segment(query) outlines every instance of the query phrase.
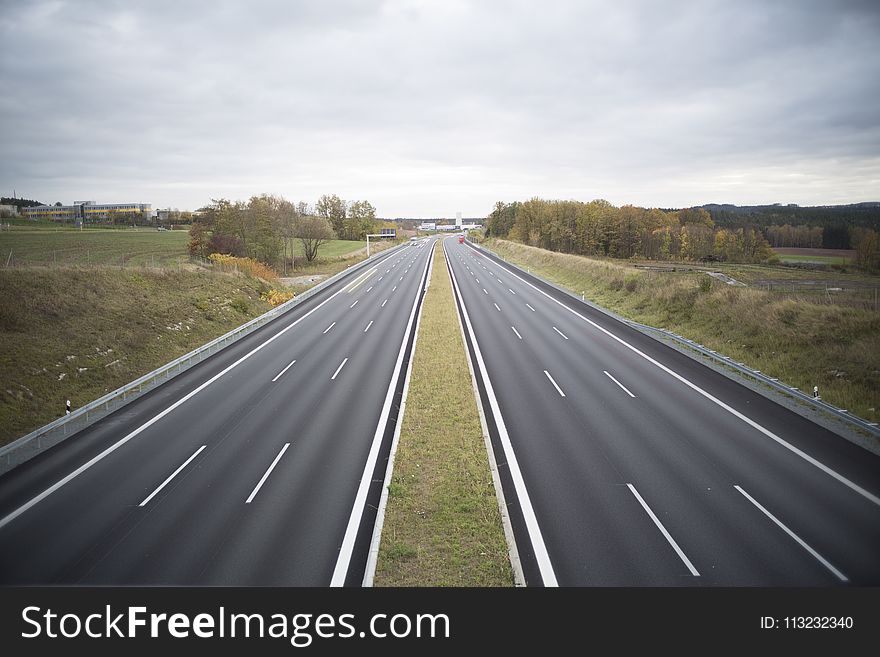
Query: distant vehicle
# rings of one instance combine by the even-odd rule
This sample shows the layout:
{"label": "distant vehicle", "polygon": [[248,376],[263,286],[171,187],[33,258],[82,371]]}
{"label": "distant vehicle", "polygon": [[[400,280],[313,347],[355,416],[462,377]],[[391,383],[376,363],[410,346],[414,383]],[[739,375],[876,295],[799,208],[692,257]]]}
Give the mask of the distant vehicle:
{"label": "distant vehicle", "polygon": [[410,241],[418,241],[419,238],[416,236],[414,236],[410,238]]}
{"label": "distant vehicle", "polygon": [[465,239],[464,235],[459,235],[458,238],[458,242],[463,244],[465,240]]}
{"label": "distant vehicle", "polygon": [[158,226],[157,229],[157,231],[167,231],[168,229],[166,227],[162,226]]}

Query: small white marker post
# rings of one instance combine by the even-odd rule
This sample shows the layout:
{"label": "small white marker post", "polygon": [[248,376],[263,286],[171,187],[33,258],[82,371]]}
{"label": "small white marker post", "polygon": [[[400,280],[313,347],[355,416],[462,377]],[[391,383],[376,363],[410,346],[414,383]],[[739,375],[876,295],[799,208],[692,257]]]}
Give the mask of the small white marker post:
{"label": "small white marker post", "polygon": [[66,402],[66,415],[70,415],[71,411],[71,403],[69,399]]}
{"label": "small white marker post", "polygon": [[813,391],[813,395],[814,399],[818,400],[822,400],[819,394],[818,386],[814,386]]}

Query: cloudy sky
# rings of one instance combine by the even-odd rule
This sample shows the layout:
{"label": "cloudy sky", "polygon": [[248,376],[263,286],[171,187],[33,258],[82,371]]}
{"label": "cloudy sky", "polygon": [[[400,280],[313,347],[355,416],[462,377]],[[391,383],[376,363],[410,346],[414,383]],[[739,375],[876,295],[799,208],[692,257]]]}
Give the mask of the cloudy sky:
{"label": "cloudy sky", "polygon": [[820,204],[880,200],[880,2],[833,0],[558,1],[350,0],[207,1],[0,0],[0,192],[49,202],[91,199],[101,202],[142,201],[157,207],[197,208],[213,198],[243,199],[263,191],[313,203],[324,192],[373,202],[381,216],[486,216],[495,201],[539,196],[678,208],[707,202]]}

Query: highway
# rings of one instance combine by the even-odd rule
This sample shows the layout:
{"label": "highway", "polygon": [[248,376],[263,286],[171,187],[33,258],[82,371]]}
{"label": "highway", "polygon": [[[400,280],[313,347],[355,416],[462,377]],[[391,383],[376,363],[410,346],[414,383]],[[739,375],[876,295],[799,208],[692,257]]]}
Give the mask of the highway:
{"label": "highway", "polygon": [[360,586],[418,310],[423,294],[433,241],[396,248],[246,337],[57,446],[0,477],[0,583],[11,584]]}
{"label": "highway", "polygon": [[880,585],[880,458],[715,371],[468,244],[448,238],[444,242],[459,306],[527,584],[557,586],[822,586]]}

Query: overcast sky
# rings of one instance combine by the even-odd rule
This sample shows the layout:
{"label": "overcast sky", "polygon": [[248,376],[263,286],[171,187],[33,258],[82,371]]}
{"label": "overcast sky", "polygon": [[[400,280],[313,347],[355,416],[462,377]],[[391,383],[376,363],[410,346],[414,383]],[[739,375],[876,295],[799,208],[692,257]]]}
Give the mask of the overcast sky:
{"label": "overcast sky", "polygon": [[110,1],[99,0],[49,1],[0,0],[0,192],[49,202],[91,199],[100,202],[143,201],[158,207],[196,208],[215,198],[245,199],[263,191],[313,203],[324,192],[373,202],[381,216],[486,216],[496,200],[521,200],[535,196],[678,208],[707,202],[820,204],[880,200],[880,2],[743,0],[674,2],[648,0],[487,2],[446,0]]}

